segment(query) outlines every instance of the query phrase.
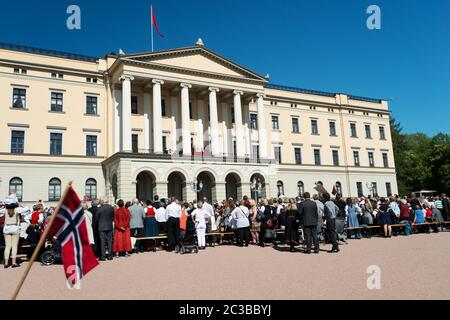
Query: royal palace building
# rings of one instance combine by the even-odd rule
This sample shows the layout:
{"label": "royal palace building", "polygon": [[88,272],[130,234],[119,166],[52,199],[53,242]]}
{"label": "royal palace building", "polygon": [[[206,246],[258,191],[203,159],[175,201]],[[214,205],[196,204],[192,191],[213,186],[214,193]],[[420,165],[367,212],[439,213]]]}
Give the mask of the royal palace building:
{"label": "royal palace building", "polygon": [[72,180],[76,192],[87,199],[102,198],[107,200],[140,198],[145,200],[157,195],[164,197],[173,195],[185,201],[205,195],[214,200],[241,197],[245,195],[261,197],[294,196],[313,191],[319,181],[329,191],[334,189],[345,197],[371,194],[385,196],[398,193],[389,122],[390,114],[387,101],[338,93],[321,92],[271,84],[268,79],[207,49],[200,38],[195,46],[177,49],[133,54],[118,53],[99,58],[0,43],[0,195],[15,191],[21,202],[30,203],[40,200],[52,203],[59,199],[66,183]]}

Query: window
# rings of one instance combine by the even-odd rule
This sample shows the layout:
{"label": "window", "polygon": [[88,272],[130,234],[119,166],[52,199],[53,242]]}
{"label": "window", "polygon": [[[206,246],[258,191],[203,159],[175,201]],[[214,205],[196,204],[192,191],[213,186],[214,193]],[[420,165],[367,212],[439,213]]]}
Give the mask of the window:
{"label": "window", "polygon": [[257,129],[257,114],[251,113],[250,116],[250,129]]}
{"label": "window", "polygon": [[318,124],[316,119],[312,119],[311,122],[311,131],[313,135],[317,135],[319,134],[318,131]]}
{"label": "window", "polygon": [[86,114],[91,115],[97,115],[98,110],[97,105],[98,101],[97,97],[93,96],[87,96],[86,99]]}
{"label": "window", "polygon": [[167,144],[167,136],[163,136],[162,139],[162,149],[164,154],[167,154],[168,153]]}
{"label": "window", "polygon": [[321,165],[321,160],[320,149],[314,149],[314,161],[315,165]]}
{"label": "window", "polygon": [[259,152],[259,145],[252,145],[252,159],[258,161],[258,163],[260,159]]}
{"label": "window", "polygon": [[132,96],[131,99],[131,113],[134,114],[138,114],[138,97],[136,96]]}
{"label": "window", "polygon": [[374,159],[374,153],[372,152],[368,152],[369,164],[370,167],[374,167],[375,166]]}
{"label": "window", "polygon": [[391,183],[386,183],[386,187],[387,197],[391,197],[392,195],[392,190]]}
{"label": "window", "polygon": [[302,148],[297,147],[294,149],[295,157],[295,163],[299,165],[302,164],[301,149]]}
{"label": "window", "polygon": [[388,168],[389,166],[388,158],[388,154],[386,153],[382,153],[383,163],[385,168]]}
{"label": "window", "polygon": [[298,195],[301,197],[304,197],[305,191],[304,187],[304,183],[301,181],[300,180],[297,184],[298,191]]}
{"label": "window", "polygon": [[193,117],[193,111],[192,102],[189,102],[189,117],[192,121]]}
{"label": "window", "polygon": [[271,117],[272,121],[272,130],[279,130],[279,120],[278,116],[273,116]]}
{"label": "window", "polygon": [[329,124],[330,136],[334,136],[338,135],[336,133],[336,123],[334,121],[330,121]]}
{"label": "window", "polygon": [[54,132],[50,133],[50,154],[53,155],[61,155],[62,153],[62,133],[52,133]]}
{"label": "window", "polygon": [[277,184],[278,197],[283,196],[284,196],[284,185],[282,181],[278,181]]}
{"label": "window", "polygon": [[86,156],[93,157],[97,156],[97,136],[95,135],[87,135],[86,138]]}
{"label": "window", "polygon": [[25,132],[24,131],[16,130],[12,130],[11,133],[11,153],[14,154],[23,154],[24,152],[24,136]]}
{"label": "window", "polygon": [[52,92],[51,95],[51,106],[50,110],[53,112],[62,112],[63,110],[63,93],[56,92]]}
{"label": "window", "polygon": [[354,163],[355,166],[360,166],[359,151],[353,151]]}
{"label": "window", "polygon": [[339,157],[338,150],[332,150],[333,165],[335,166],[339,166]]}
{"label": "window", "polygon": [[364,196],[362,182],[357,182],[357,191],[358,197],[362,197]]}
{"label": "window", "polygon": [[85,184],[85,196],[89,201],[96,200],[97,198],[97,183],[95,179],[94,179],[91,178],[87,180]]}
{"label": "window", "polygon": [[342,196],[342,184],[340,182],[336,182],[335,186],[336,188],[336,194]]}
{"label": "window", "polygon": [[22,109],[26,109],[26,89],[14,88],[13,91],[13,99],[12,106],[13,108]]}
{"label": "window", "polygon": [[380,140],[386,140],[385,132],[385,128],[382,126],[379,127]]}
{"label": "window", "polygon": [[372,138],[371,133],[371,129],[370,125],[366,124],[365,127],[366,138],[369,139],[371,139]]}
{"label": "window", "polygon": [[355,137],[356,138],[357,136],[356,125],[355,123],[351,123],[350,125],[351,133],[351,137]]}
{"label": "window", "polygon": [[161,104],[161,113],[162,117],[166,117],[166,106],[165,99],[162,99]]}
{"label": "window", "polygon": [[376,182],[372,182],[372,195],[373,197],[377,197],[378,195],[377,187],[377,183]]}
{"label": "window", "polygon": [[278,146],[274,147],[274,155],[275,159],[278,163],[282,163],[281,152],[281,146]]}
{"label": "window", "polygon": [[15,177],[11,179],[9,183],[9,194],[15,194],[18,200],[18,201],[22,201],[23,197],[23,183],[22,179],[18,178],[19,177]]}
{"label": "window", "polygon": [[138,135],[136,134],[132,134],[132,152],[134,153],[138,153]]}
{"label": "window", "polygon": [[18,73],[16,74],[20,73],[20,69],[18,68],[14,68],[14,73]]}
{"label": "window", "polygon": [[61,197],[61,180],[57,178],[53,178],[49,181],[48,194],[48,200],[51,201],[59,201]]}
{"label": "window", "polygon": [[299,119],[297,118],[292,118],[292,132],[294,133],[298,133],[300,132],[299,127]]}
{"label": "window", "polygon": [[231,119],[233,125],[235,122],[235,118],[234,107],[231,107]]}

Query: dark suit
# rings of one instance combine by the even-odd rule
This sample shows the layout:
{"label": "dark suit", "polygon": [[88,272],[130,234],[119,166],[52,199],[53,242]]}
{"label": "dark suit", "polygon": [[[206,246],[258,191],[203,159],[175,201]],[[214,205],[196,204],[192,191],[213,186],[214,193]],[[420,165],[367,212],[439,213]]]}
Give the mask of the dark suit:
{"label": "dark suit", "polygon": [[310,251],[313,243],[314,243],[314,250],[317,251],[319,250],[319,242],[317,234],[317,227],[319,219],[317,206],[316,202],[309,199],[307,199],[299,205],[299,214],[303,222],[306,243],[307,247],[306,246],[306,251]]}
{"label": "dark suit", "polygon": [[94,238],[95,245],[94,246],[95,250],[94,250],[97,257],[101,256],[100,255],[100,235],[98,229],[96,217],[97,217],[97,213],[98,205],[95,205],[88,209],[88,211],[90,211],[92,215],[92,226]]}
{"label": "dark suit", "polygon": [[450,216],[450,200],[447,198],[443,198],[442,200],[443,208],[442,213],[444,221],[448,221]]}
{"label": "dark suit", "polygon": [[98,208],[96,212],[96,221],[94,222],[97,226],[100,236],[100,257],[104,259],[106,256],[106,252],[105,248],[107,245],[108,249],[109,256],[112,256],[112,238],[114,215],[114,209],[111,205],[105,204]]}

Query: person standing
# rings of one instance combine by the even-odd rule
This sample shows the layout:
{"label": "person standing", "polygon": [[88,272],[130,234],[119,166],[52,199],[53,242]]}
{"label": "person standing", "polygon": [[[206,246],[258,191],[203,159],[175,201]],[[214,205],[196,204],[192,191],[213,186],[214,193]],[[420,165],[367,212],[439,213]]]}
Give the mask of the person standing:
{"label": "person standing", "polygon": [[[15,268],[20,267],[16,259],[20,234],[20,216],[18,208],[19,206],[17,197],[13,194],[6,198],[5,203],[6,210],[5,208],[2,213],[4,216],[4,221],[3,234],[5,243],[4,258],[4,267],[5,269],[10,267]],[[11,255],[12,264],[9,264],[9,259]]]}
{"label": "person standing", "polygon": [[[208,202],[208,198],[204,196],[203,201],[203,208],[208,214],[208,218],[209,222],[207,225],[206,229],[206,233],[211,233],[216,231],[217,230],[215,220],[215,211],[212,205]],[[214,234],[211,238],[211,242],[209,244],[210,246],[216,242],[216,237]]]}
{"label": "person standing", "polygon": [[241,247],[245,246],[248,247],[249,243],[249,225],[250,227],[249,218],[249,209],[245,206],[245,202],[246,201],[242,200],[239,205],[239,206],[234,209],[232,213],[232,218],[236,221],[236,225],[238,233],[238,245]]}
{"label": "person standing", "polygon": [[113,235],[114,209],[111,205],[107,204],[101,199],[99,201],[99,206],[96,211],[94,218],[94,225],[96,225],[98,229],[100,240],[100,252],[99,250],[100,261],[111,260],[113,259],[112,235]]}
{"label": "person standing", "polygon": [[97,200],[93,200],[91,203],[91,207],[87,210],[92,214],[92,226],[94,238],[95,245],[94,250],[95,255],[96,254],[97,258],[101,256],[100,251],[101,253],[100,246],[101,243],[100,238],[100,234],[98,228],[97,222],[98,220],[96,214],[97,216],[97,211],[100,206],[100,203],[98,198]]}
{"label": "person standing", "polygon": [[168,249],[169,252],[173,251],[178,242],[179,236],[179,229],[181,213],[181,207],[178,203],[177,199],[174,197],[171,198],[171,203],[166,207],[167,222],[168,246]]}
{"label": "person standing", "polygon": [[192,219],[195,223],[196,231],[198,242],[198,246],[200,250],[204,250],[206,247],[206,222],[209,216],[209,214],[205,209],[202,201],[198,201],[197,205],[197,209],[194,210],[191,214]]}
{"label": "person standing", "polygon": [[83,206],[84,214],[86,222],[86,226],[88,237],[89,242],[93,250],[94,253],[95,251],[95,240],[93,230],[92,224],[93,226],[93,220],[92,213],[88,210],[88,206],[87,203],[84,203]]}
{"label": "person standing", "polygon": [[285,243],[290,246],[290,252],[294,252],[296,247],[299,243],[299,237],[298,230],[299,226],[297,221],[299,220],[299,214],[296,203],[294,199],[290,199],[288,204],[286,208],[286,216],[285,239]]}
{"label": "person standing", "polygon": [[299,214],[303,222],[307,247],[306,246],[305,253],[310,255],[313,242],[314,244],[314,253],[319,254],[319,242],[317,234],[317,226],[319,218],[318,215],[318,210],[316,202],[313,201],[309,198],[311,197],[309,192],[305,192],[305,201],[302,202],[299,209]]}
{"label": "person standing", "polygon": [[130,228],[130,222],[131,216],[129,210],[123,206],[125,205],[123,200],[119,200],[117,204],[118,208],[115,210],[114,217],[114,236],[113,251],[118,258],[122,252],[126,258],[129,256],[129,253],[132,249],[131,243]]}
{"label": "person standing", "polygon": [[442,207],[443,207],[441,213],[444,220],[444,221],[448,221],[450,217],[450,201],[447,197],[445,193],[442,193],[441,195]]}
{"label": "person standing", "polygon": [[[133,200],[133,205],[128,208],[131,216],[130,221],[130,231],[131,237],[137,238],[141,238],[144,233],[144,220],[146,216],[146,212],[143,206],[141,206],[137,198]],[[139,251],[144,251],[138,239],[135,244],[135,248],[134,249],[135,253],[139,253]]]}
{"label": "person standing", "polygon": [[167,214],[165,206],[165,204],[162,200],[158,205],[157,209],[153,204],[153,208],[155,211],[155,218],[158,223],[159,234],[166,234],[167,232]]}
{"label": "person standing", "polygon": [[[332,244],[332,249],[328,252],[333,253],[337,253],[340,251],[337,240],[336,223],[336,219],[339,212],[339,208],[330,198],[330,194],[324,194],[324,198],[325,202],[324,207],[324,215],[326,223],[326,227],[328,235]],[[371,202],[367,201],[369,204]]]}
{"label": "person standing", "polygon": [[357,239],[361,239],[360,226],[358,216],[359,216],[361,212],[361,208],[357,205],[356,200],[357,199],[347,198],[347,204],[345,208],[345,210],[347,218],[347,222],[349,230],[348,231],[350,235],[350,230],[355,229],[357,230],[349,237],[353,239],[356,237]]}
{"label": "person standing", "polygon": [[381,198],[381,202],[378,209],[379,209],[379,222],[382,227],[383,227],[384,237],[386,238],[390,238],[392,234],[392,229],[391,225],[392,225],[389,205],[389,201],[385,198]]}

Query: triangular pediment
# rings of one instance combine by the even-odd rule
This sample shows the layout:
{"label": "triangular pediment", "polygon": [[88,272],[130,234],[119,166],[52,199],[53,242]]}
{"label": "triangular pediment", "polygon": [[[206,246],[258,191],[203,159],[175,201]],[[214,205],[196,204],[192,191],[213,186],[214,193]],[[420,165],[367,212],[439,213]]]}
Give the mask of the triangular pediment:
{"label": "triangular pediment", "polygon": [[190,48],[171,50],[126,56],[127,59],[156,64],[169,67],[202,72],[239,78],[252,79],[262,81],[266,80],[259,75],[203,47],[192,47]]}

